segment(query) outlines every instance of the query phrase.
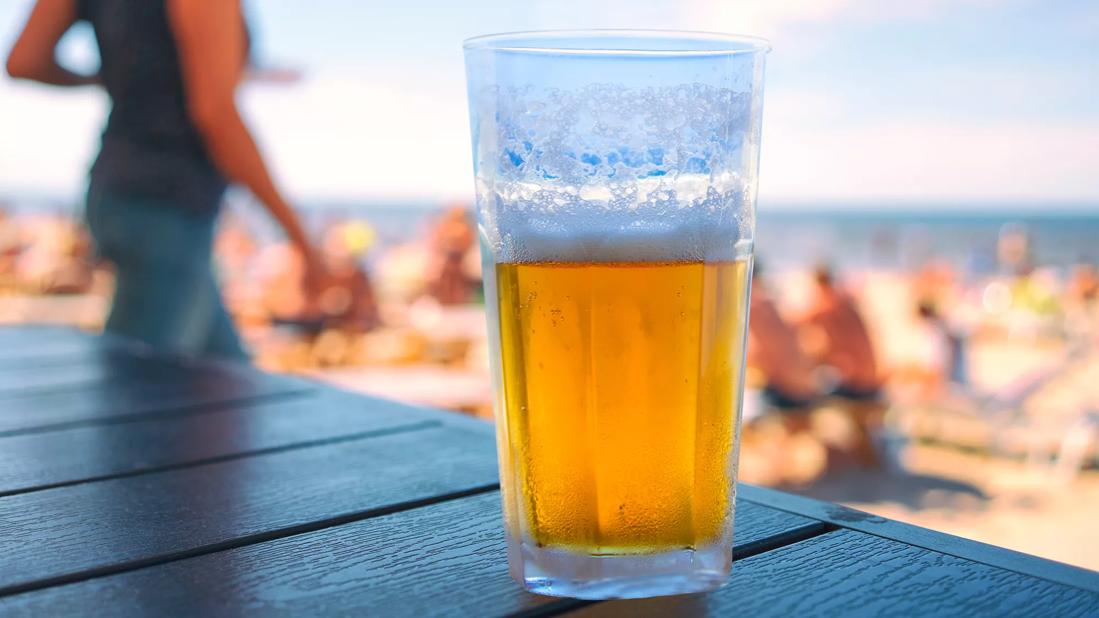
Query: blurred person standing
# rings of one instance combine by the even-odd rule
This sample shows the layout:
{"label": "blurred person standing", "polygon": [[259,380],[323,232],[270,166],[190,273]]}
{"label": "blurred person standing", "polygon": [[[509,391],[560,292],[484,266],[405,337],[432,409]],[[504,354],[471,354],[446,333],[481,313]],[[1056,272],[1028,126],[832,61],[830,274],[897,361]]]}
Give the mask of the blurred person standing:
{"label": "blurred person standing", "polygon": [[[306,263],[304,283],[312,295],[320,291],[326,278],[321,258],[308,240],[302,226],[273,181],[236,104],[234,94],[246,67],[250,40],[238,0],[37,0],[8,57],[7,69],[10,76],[58,86],[102,85],[113,102],[99,153],[91,169],[85,215],[99,253],[116,266],[117,284],[106,331],[142,340],[161,350],[191,355],[243,359],[247,356],[221,298],[212,264],[214,230],[227,182],[236,181],[252,191],[284,229]],[[82,75],[64,68],[56,60],[56,44],[75,22],[89,21],[95,33],[102,65],[97,75]]]}

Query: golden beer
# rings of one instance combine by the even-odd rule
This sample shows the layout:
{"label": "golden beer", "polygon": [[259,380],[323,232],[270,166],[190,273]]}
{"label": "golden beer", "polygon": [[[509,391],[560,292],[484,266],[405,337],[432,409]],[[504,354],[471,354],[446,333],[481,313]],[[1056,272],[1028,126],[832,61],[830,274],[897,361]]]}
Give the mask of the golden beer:
{"label": "golden beer", "polygon": [[747,312],[748,260],[721,262],[595,263],[505,263],[496,265],[504,416],[502,479],[510,533],[531,539],[538,545],[599,555],[637,554],[695,548],[723,540],[730,531],[734,476],[732,467]]}

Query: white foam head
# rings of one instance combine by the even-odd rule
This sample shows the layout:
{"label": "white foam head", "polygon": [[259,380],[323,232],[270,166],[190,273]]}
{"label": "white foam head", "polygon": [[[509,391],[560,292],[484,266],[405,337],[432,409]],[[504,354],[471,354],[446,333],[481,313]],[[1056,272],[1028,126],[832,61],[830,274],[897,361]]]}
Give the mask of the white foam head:
{"label": "white foam head", "polygon": [[698,83],[632,88],[617,84],[594,83],[576,89],[500,87],[483,94],[475,119],[478,209],[485,239],[498,262],[723,261],[743,257],[751,247],[757,125],[752,123],[753,99],[749,91]]}
{"label": "white foam head", "polygon": [[646,179],[637,182],[588,186],[582,188],[513,183],[481,187],[480,196],[491,196],[492,203],[482,203],[482,231],[498,262],[649,262],[726,261],[743,257],[751,248],[752,212],[750,193],[738,177],[731,175],[716,180],[709,176],[681,175],[674,180]]}

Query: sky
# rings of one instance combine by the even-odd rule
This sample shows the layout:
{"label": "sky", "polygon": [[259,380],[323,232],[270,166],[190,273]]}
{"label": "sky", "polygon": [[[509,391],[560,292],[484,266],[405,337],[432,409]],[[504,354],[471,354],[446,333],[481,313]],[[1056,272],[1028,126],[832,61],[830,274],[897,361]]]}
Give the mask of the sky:
{"label": "sky", "polygon": [[[341,200],[470,200],[472,176],[461,40],[478,34],[531,29],[611,27],[704,30],[758,35],[770,38],[774,48],[768,59],[758,204],[839,205],[970,204],[997,207],[1007,203],[1092,208],[1099,203],[1099,3],[1094,0],[655,0],[503,0],[367,2],[359,0],[251,0],[246,2],[260,65],[301,71],[297,84],[253,83],[242,88],[240,101],[278,178],[293,201]],[[0,194],[80,196],[108,103],[100,91],[55,89],[0,79]],[[30,0],[0,0],[0,50],[6,54],[30,6]],[[78,67],[96,66],[90,30],[78,27],[66,38],[60,57]]]}

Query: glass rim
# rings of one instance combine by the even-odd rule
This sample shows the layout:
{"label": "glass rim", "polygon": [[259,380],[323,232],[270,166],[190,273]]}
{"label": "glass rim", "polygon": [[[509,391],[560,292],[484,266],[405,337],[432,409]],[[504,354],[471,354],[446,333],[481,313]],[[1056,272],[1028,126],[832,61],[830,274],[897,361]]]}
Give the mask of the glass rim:
{"label": "glass rim", "polygon": [[[520,31],[482,35],[463,40],[464,51],[481,50],[499,52],[551,55],[677,57],[704,56],[724,56],[770,52],[772,47],[768,40],[757,36],[700,31],[649,29],[563,29]],[[645,47],[644,41],[661,42],[665,48]],[[613,39],[619,40],[619,44],[610,44]],[[631,41],[637,41],[638,45],[627,45]]]}

